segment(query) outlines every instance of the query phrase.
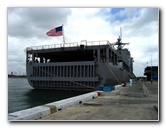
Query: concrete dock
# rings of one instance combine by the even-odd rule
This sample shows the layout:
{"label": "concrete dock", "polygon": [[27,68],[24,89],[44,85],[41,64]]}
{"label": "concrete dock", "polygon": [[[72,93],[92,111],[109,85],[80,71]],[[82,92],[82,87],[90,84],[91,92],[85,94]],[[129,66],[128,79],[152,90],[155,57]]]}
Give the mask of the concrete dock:
{"label": "concrete dock", "polygon": [[127,86],[125,87],[116,88],[116,90],[109,92],[101,92],[99,96],[93,99],[87,101],[81,104],[74,105],[62,110],[41,118],[38,120],[43,121],[41,120],[50,121],[97,121],[95,120],[102,121],[159,121],[159,92],[158,94],[159,87],[158,82],[152,82],[154,83],[146,82],[141,83],[143,82],[137,81],[139,82],[133,82],[133,86],[131,88],[127,83]]}

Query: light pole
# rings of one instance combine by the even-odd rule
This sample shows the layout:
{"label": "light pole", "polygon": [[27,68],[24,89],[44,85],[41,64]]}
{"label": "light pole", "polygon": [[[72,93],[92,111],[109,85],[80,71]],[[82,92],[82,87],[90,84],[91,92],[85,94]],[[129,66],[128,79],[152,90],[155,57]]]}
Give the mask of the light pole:
{"label": "light pole", "polygon": [[152,63],[152,53],[151,55],[151,84],[153,81],[153,76]]}

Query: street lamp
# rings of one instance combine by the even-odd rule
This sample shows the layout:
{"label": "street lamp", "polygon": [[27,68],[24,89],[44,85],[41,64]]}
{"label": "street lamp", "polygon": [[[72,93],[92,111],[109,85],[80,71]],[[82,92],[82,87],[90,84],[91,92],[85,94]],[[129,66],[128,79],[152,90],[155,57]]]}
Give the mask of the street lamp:
{"label": "street lamp", "polygon": [[152,53],[151,55],[151,84],[153,81],[153,76],[152,63]]}

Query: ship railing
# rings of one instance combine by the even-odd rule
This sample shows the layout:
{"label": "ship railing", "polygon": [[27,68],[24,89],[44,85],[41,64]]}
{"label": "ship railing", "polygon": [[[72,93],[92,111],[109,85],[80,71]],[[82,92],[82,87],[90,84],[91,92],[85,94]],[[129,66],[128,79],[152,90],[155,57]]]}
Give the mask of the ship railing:
{"label": "ship railing", "polygon": [[49,45],[44,45],[36,46],[28,47],[27,46],[26,51],[36,50],[47,49],[55,48],[62,47],[62,44],[51,44]]}
{"label": "ship railing", "polygon": [[107,40],[103,40],[99,41],[88,41],[87,44],[88,46],[93,45],[108,45],[114,49],[115,49],[114,46],[115,45],[113,45]]}
{"label": "ship railing", "polygon": [[79,45],[78,42],[74,42],[70,43],[63,43],[63,47],[74,47]]}
{"label": "ship railing", "polygon": [[26,51],[36,50],[47,49],[59,48],[64,47],[78,47],[80,45],[90,46],[99,45],[110,45],[113,49],[114,47],[108,40],[94,41],[89,41],[83,40],[79,43],[77,42],[68,43],[54,44],[46,45],[36,46],[28,47],[27,46]]}
{"label": "ship railing", "polygon": [[87,44],[88,46],[93,45],[103,45],[108,44],[109,41],[105,40],[100,40],[102,41],[87,41]]}

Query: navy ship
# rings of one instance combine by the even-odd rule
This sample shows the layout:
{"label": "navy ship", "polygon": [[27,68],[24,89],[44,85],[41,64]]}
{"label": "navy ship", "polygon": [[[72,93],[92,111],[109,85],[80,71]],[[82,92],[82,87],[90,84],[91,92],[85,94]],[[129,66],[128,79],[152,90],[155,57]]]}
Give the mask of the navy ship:
{"label": "navy ship", "polygon": [[133,78],[136,76],[133,73],[133,59],[130,54],[129,50],[123,47],[129,43],[122,43],[120,35],[117,41],[113,44],[106,40],[98,41],[90,41],[82,40],[79,44],[78,42],[70,43],[56,44],[39,46],[29,47],[26,48],[26,64],[27,78],[29,83],[33,88],[38,89],[45,89],[66,90],[94,91],[100,86],[114,86],[118,84],[122,84],[122,83],[127,81],[131,78]]}

